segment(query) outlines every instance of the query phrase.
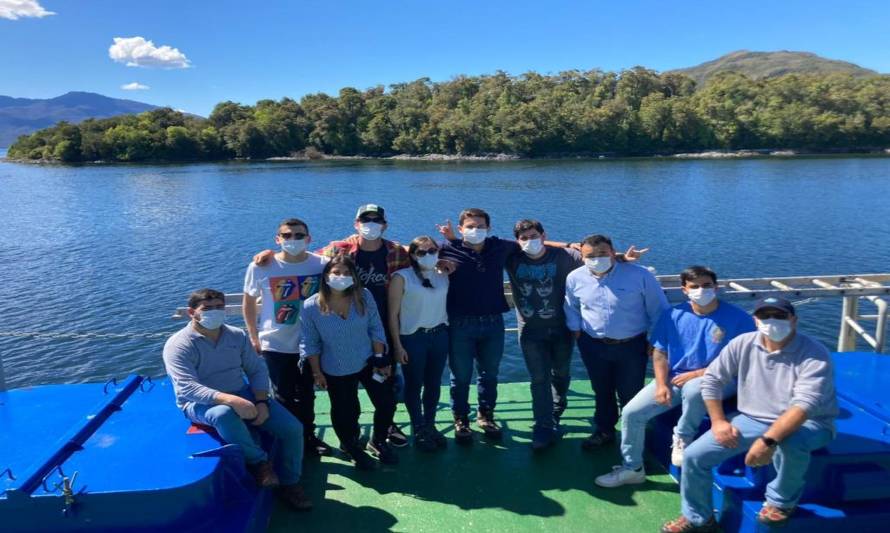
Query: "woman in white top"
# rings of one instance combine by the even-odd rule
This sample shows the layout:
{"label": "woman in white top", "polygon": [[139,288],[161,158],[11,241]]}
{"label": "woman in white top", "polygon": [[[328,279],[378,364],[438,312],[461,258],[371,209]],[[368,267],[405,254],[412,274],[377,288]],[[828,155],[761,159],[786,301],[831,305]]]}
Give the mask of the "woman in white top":
{"label": "woman in white top", "polygon": [[410,417],[415,446],[422,451],[432,451],[445,447],[445,437],[435,428],[435,417],[439,399],[442,376],[449,352],[449,340],[446,304],[449,280],[447,275],[437,270],[438,256],[438,245],[430,236],[420,236],[411,241],[408,249],[411,267],[396,271],[392,277],[388,290],[389,311],[388,322],[395,358],[402,366],[405,381],[404,392],[404,402]]}

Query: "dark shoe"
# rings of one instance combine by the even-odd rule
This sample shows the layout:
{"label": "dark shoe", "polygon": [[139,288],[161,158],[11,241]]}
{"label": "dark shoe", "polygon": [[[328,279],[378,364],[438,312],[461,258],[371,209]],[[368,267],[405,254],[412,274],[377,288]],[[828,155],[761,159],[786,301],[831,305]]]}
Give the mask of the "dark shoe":
{"label": "dark shoe", "polygon": [[430,431],[426,428],[422,428],[417,431],[414,436],[414,445],[417,450],[424,452],[433,452],[438,450],[438,447]]}
{"label": "dark shoe", "polygon": [[252,475],[258,487],[263,488],[277,487],[279,484],[279,480],[274,470],[272,463],[267,460],[259,463],[247,465],[247,469]]}
{"label": "dark shoe", "polygon": [[704,524],[697,526],[681,515],[681,516],[674,520],[667,522],[662,526],[661,531],[663,533],[709,533],[717,531],[717,524],[713,516]]}
{"label": "dark shoe", "polygon": [[592,450],[614,442],[615,441],[615,437],[614,433],[606,433],[597,431],[582,441],[581,446],[583,450]]}
{"label": "dark shoe", "polygon": [[332,448],[327,444],[315,435],[313,434],[304,441],[304,456],[331,456],[333,452]]}
{"label": "dark shoe", "polygon": [[473,433],[470,427],[468,417],[464,415],[462,416],[455,416],[454,420],[455,436],[456,443],[464,445],[472,444],[473,440]]}
{"label": "dark shoe", "polygon": [[352,460],[356,468],[360,470],[374,470],[376,467],[376,462],[360,447],[358,445],[345,448],[341,445],[340,449],[346,456]]}
{"label": "dark shoe", "polygon": [[554,429],[542,428],[535,427],[533,429],[531,446],[533,451],[541,451],[551,446],[555,441],[556,437],[556,433]]}
{"label": "dark shoe", "polygon": [[795,508],[786,509],[774,506],[767,503],[764,503],[757,516],[757,521],[762,524],[773,527],[783,526],[788,521],[795,510]]}
{"label": "dark shoe", "polygon": [[398,464],[399,460],[398,456],[386,441],[375,441],[373,439],[367,443],[366,449],[382,463],[388,465],[394,465]]}
{"label": "dark shoe", "polygon": [[279,490],[279,498],[294,510],[299,511],[310,511],[313,507],[313,503],[306,495],[302,486],[298,484],[294,484],[290,485],[282,485]]}
{"label": "dark shoe", "polygon": [[399,448],[407,446],[409,442],[408,438],[399,426],[393,423],[388,430],[387,440],[389,444],[397,448]]}
{"label": "dark shoe", "polygon": [[434,427],[436,426],[430,426],[428,429],[431,437],[433,441],[439,449],[445,449],[447,446],[447,440],[445,436]]}
{"label": "dark shoe", "polygon": [[493,411],[481,409],[477,411],[477,417],[476,421],[478,426],[483,430],[486,438],[497,440],[502,438],[502,431],[500,427],[494,419]]}

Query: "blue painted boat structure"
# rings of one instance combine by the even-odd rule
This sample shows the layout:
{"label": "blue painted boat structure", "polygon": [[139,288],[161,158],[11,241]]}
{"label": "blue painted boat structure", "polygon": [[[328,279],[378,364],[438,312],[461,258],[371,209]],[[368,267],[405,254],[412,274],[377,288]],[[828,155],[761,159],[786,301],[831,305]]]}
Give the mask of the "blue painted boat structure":
{"label": "blue painted boat structure", "polygon": [[[798,510],[781,531],[815,533],[819,532],[854,531],[858,533],[890,531],[890,357],[881,354],[845,352],[833,354],[840,415],[837,420],[837,437],[826,447],[813,453],[807,476],[807,485]],[[761,507],[766,484],[776,476],[772,466],[753,468],[744,466],[742,455],[721,465],[716,469],[713,496],[715,508],[722,511],[720,522],[725,531],[762,532],[771,530],[757,523],[756,516]],[[650,426],[650,434],[647,443],[650,452],[679,480],[680,470],[670,464],[668,446],[678,414],[671,412],[656,418]]]}
{"label": "blue painted boat structure", "polygon": [[252,477],[246,472],[239,447],[225,446],[207,433],[194,430],[175,405],[171,382],[131,376],[119,383],[39,386],[0,393],[0,526],[1,531],[265,531],[274,502],[271,493],[255,489]]}
{"label": "blue painted boat structure", "polygon": [[[43,386],[0,392],[0,526],[3,531],[265,531],[274,504],[270,491],[257,491],[245,469],[239,448],[223,445],[207,433],[190,430],[191,426],[175,406],[171,384],[168,379],[154,380],[132,375],[120,383]],[[808,473],[808,485],[799,510],[783,531],[821,532],[856,529],[857,533],[887,531],[890,514],[890,357],[871,353],[844,353],[834,354],[840,408],[837,438],[826,448],[815,453]],[[747,468],[737,459],[717,467],[713,490],[715,505],[722,510],[721,522],[725,531],[765,531],[755,518],[761,504],[765,485],[774,474],[771,467]],[[656,458],[668,466],[670,434],[677,413],[669,413],[652,421],[647,442]],[[676,479],[680,475],[676,468],[670,467]]]}

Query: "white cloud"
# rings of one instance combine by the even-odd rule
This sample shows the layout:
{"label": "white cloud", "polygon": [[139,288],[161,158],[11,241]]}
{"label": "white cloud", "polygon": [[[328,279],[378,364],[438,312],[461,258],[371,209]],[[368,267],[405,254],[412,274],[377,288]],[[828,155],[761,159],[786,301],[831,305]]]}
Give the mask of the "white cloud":
{"label": "white cloud", "polygon": [[40,18],[55,14],[54,12],[48,11],[41,6],[38,0],[0,0],[0,18],[12,20],[16,20],[20,18]]}
{"label": "white cloud", "polygon": [[116,62],[123,63],[130,67],[163,68],[167,69],[188,68],[192,65],[190,61],[179,49],[164,45],[157,48],[153,42],[140,36],[126,38],[120,37],[114,37],[114,43],[109,49],[109,57]]}
{"label": "white cloud", "polygon": [[134,82],[127,84],[121,85],[121,89],[129,91],[147,90],[151,88],[148,86],[134,81]]}

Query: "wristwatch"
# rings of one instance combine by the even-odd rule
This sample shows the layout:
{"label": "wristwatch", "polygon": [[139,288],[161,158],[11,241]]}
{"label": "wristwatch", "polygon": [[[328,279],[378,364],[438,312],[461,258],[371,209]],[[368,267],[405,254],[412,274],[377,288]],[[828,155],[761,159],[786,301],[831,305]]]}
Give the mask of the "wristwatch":
{"label": "wristwatch", "polygon": [[767,447],[771,449],[775,448],[779,444],[778,441],[772,438],[763,435],[759,437]]}

